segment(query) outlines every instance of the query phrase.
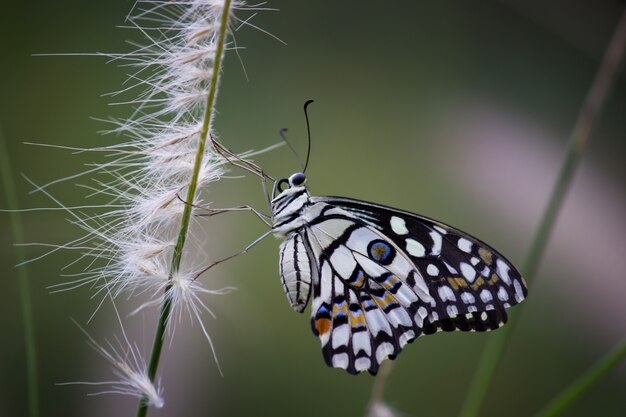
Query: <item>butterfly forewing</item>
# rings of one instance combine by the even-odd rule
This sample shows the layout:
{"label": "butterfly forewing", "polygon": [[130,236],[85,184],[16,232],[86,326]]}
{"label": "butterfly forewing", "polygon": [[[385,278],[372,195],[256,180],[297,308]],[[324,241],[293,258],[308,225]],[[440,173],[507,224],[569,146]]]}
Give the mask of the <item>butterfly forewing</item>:
{"label": "butterfly forewing", "polygon": [[495,329],[506,322],[505,309],[522,301],[528,292],[520,273],[498,252],[483,242],[459,230],[422,216],[384,206],[338,197],[312,197],[312,202],[322,202],[346,211],[357,220],[378,230],[406,254],[428,285],[432,299],[428,322],[424,327],[424,333],[428,334],[438,330],[451,331],[455,330],[474,331],[483,331]]}

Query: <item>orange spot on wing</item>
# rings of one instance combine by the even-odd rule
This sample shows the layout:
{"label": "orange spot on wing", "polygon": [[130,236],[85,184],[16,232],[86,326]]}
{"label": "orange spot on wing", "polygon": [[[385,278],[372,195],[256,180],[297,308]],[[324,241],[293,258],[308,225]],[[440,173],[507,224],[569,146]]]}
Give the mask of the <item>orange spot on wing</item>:
{"label": "orange spot on wing", "polygon": [[360,274],[358,274],[357,278],[352,284],[353,287],[358,288],[362,288],[364,284],[365,280],[365,275],[362,271]]}
{"label": "orange spot on wing", "polygon": [[386,291],[384,297],[380,298],[378,297],[374,297],[375,302],[380,306],[380,308],[384,309],[390,305],[393,304],[398,304],[397,300],[389,293],[387,292]]}
{"label": "orange spot on wing", "polygon": [[331,324],[331,320],[327,318],[320,318],[315,321],[315,328],[319,335],[323,335],[327,333],[330,329]]}
{"label": "orange spot on wing", "polygon": [[393,288],[400,280],[395,276],[390,276],[383,282],[383,286],[387,289]]}
{"label": "orange spot on wing", "polygon": [[494,285],[499,279],[499,278],[495,272],[487,283],[489,285]]}
{"label": "orange spot on wing", "polygon": [[482,277],[479,277],[471,286],[472,289],[475,290],[485,285],[485,282]]}
{"label": "orange spot on wing", "polygon": [[452,290],[458,291],[460,287],[461,288],[465,288],[469,286],[468,285],[467,281],[462,278],[449,277],[447,278],[449,285],[454,289]]}
{"label": "orange spot on wing", "polygon": [[487,285],[492,286],[497,282],[499,281],[499,277],[494,273],[488,281],[484,281],[483,277],[479,277],[471,286],[472,289],[476,290],[481,287]]}
{"label": "orange spot on wing", "polygon": [[332,316],[334,317],[341,313],[342,313],[345,315],[347,315],[347,304],[348,303],[344,302],[340,304],[335,304],[333,307]]}
{"label": "orange spot on wing", "polygon": [[483,248],[479,248],[478,253],[481,258],[487,265],[491,265],[493,261],[493,254],[489,251]]}
{"label": "orange spot on wing", "polygon": [[351,311],[349,315],[350,326],[353,328],[366,327],[366,325],[365,316],[363,312],[353,312]]}
{"label": "orange spot on wing", "polygon": [[379,260],[383,258],[386,254],[389,249],[386,247],[382,245],[377,245],[379,246],[374,246],[372,249],[372,255],[374,259]]}

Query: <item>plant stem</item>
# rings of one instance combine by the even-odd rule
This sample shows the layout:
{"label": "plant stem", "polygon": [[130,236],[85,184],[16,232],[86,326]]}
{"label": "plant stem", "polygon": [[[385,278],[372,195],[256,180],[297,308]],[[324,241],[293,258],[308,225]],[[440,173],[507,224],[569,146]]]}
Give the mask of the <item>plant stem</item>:
{"label": "plant stem", "polygon": [[[605,102],[613,82],[626,45],[626,10],[622,15],[594,79],[570,137],[567,149],[562,162],[557,180],[549,201],[531,245],[522,272],[529,284],[535,275],[556,219],[570,185],[579,162],[589,142],[592,129]],[[508,338],[522,310],[523,305],[518,308],[517,315],[512,315],[509,325],[491,336],[487,342],[473,379],[470,385],[460,412],[460,417],[474,417],[478,415],[496,369],[502,357]]]}
{"label": "plant stem", "polygon": [[[231,4],[231,0],[225,0],[221,19],[216,53],[207,104],[196,153],[192,175],[189,186],[181,222],[181,226],[176,245],[174,249],[169,276],[170,283],[166,286],[162,305],[148,368],[148,377],[154,383],[161,353],[165,334],[171,311],[171,300],[168,295],[172,287],[171,281],[175,273],[179,270],[190,221],[193,204],[198,184],[198,178],[205,150],[206,142],[212,122],[213,110],[215,103],[224,50]],[[139,403],[136,417],[146,417],[148,407],[146,398],[142,398]]]}
{"label": "plant stem", "polygon": [[374,384],[372,390],[370,401],[367,407],[366,414],[367,417],[374,417],[374,414],[376,406],[382,403],[384,395],[384,390],[390,374],[393,368],[393,362],[387,359],[381,366],[378,374],[374,380]]}
{"label": "plant stem", "polygon": [[566,409],[571,403],[594,384],[606,373],[621,362],[626,356],[626,339],[620,345],[608,354],[598,363],[592,368],[576,380],[560,394],[556,397],[538,413],[535,415],[538,417],[551,417],[556,416]]}
{"label": "plant stem", "polygon": [[[24,332],[24,340],[26,351],[26,359],[29,413],[29,417],[39,417],[39,409],[38,380],[36,346],[30,289],[28,273],[26,266],[20,266],[17,270],[22,321]],[[0,133],[0,172],[9,210],[15,210],[19,208],[18,200],[7,148],[1,131]],[[13,211],[9,213],[13,241],[18,242],[24,242],[23,229],[20,212]],[[21,263],[25,261],[24,247],[16,246],[15,251],[17,262]]]}

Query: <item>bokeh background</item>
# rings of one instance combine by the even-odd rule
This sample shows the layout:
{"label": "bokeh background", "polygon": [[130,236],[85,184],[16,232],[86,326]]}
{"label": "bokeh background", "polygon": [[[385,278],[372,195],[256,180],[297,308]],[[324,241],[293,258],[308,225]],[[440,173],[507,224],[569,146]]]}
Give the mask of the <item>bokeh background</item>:
{"label": "bokeh background", "polygon": [[[307,138],[301,104],[308,98],[317,100],[311,108],[313,147],[308,177],[314,195],[342,195],[383,203],[434,217],[481,237],[521,265],[556,176],[565,145],[604,50],[624,6],[624,1],[395,1],[272,1],[268,5],[281,11],[260,13],[252,22],[287,42],[287,47],[252,27],[236,31],[243,67],[233,52],[228,52],[215,125],[224,143],[234,150],[260,149],[279,141],[278,130],[285,126],[294,145],[304,154]],[[593,135],[592,142],[568,196],[520,320],[488,396],[483,415],[526,416],[532,414],[626,335],[626,198],[624,158],[626,146],[626,71],[622,69]],[[224,375],[219,374],[209,346],[197,325],[183,319],[164,354],[160,370],[167,405],[150,416],[276,416],[363,415],[374,379],[368,375],[350,376],[324,366],[317,339],[311,334],[308,316],[291,311],[277,277],[278,241],[268,238],[247,254],[212,270],[204,279],[208,288],[235,285],[237,293],[206,299],[217,318],[205,317]],[[0,124],[15,172],[21,172],[40,184],[78,172],[101,156],[23,145],[25,141],[81,147],[114,143],[121,138],[97,135],[106,125],[91,119],[128,114],[129,108],[112,107],[102,94],[119,89],[128,71],[97,57],[33,57],[36,53],[125,52],[137,34],[120,28],[133,1],[41,1],[3,2],[0,8]],[[97,387],[56,385],[67,381],[100,381],[112,379],[108,366],[88,345],[71,318],[84,325],[100,301],[88,287],[53,295],[48,287],[64,281],[61,269],[77,254],[61,252],[29,265],[38,346],[42,416],[91,416],[134,415],[136,400],[112,396],[88,397]],[[458,333],[421,338],[400,355],[388,383],[386,399],[391,406],[409,416],[448,416],[457,413],[488,335]],[[13,243],[6,213],[0,213],[0,272],[3,298],[0,307],[0,417],[26,414],[25,361]],[[267,229],[249,214],[228,214],[207,221],[207,250],[217,258],[236,252]],[[623,416],[626,412],[626,367],[622,364],[576,402],[565,416]],[[64,243],[80,235],[61,212],[25,213],[25,242]],[[265,208],[259,182],[254,179],[222,181],[206,198],[219,207],[242,204]],[[130,319],[125,315],[137,302],[118,299],[126,330],[147,355],[152,342],[156,310],[148,310]],[[299,168],[296,158],[284,147],[255,158],[272,176],[287,176]],[[121,329],[106,304],[86,328],[96,340],[112,339]],[[89,178],[78,178],[50,189],[65,205],[86,204],[78,183],[89,183]],[[17,177],[21,207],[48,207],[53,204]],[[30,258],[42,254],[41,248],[26,248]],[[8,206],[0,192],[0,207]]]}

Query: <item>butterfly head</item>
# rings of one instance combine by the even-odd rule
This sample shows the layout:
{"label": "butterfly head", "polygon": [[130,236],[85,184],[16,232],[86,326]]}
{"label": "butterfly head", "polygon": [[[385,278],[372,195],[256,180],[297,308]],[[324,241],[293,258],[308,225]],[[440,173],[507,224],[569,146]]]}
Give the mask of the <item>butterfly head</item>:
{"label": "butterfly head", "polygon": [[297,172],[292,175],[288,178],[283,178],[276,182],[273,190],[272,201],[278,200],[283,194],[287,195],[296,193],[299,191],[306,190],[305,184],[306,182],[306,178],[305,174],[301,172]]}
{"label": "butterfly head", "polygon": [[298,213],[308,205],[310,196],[305,185],[306,181],[305,173],[299,172],[292,175],[288,178],[284,178],[276,182],[273,191],[271,207],[275,233],[280,233],[288,231],[298,227],[302,219],[298,219]]}

